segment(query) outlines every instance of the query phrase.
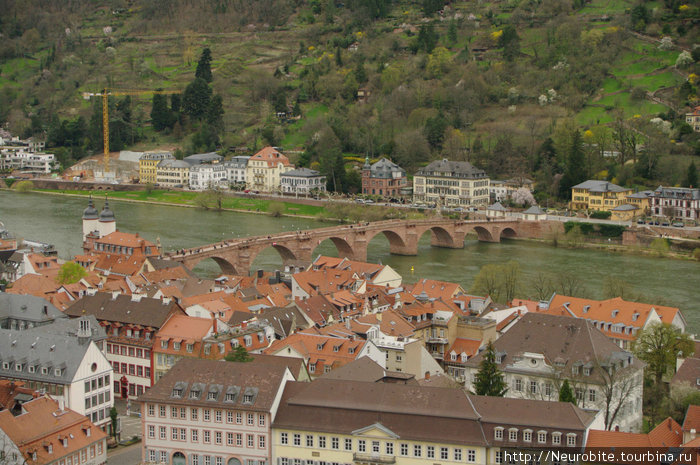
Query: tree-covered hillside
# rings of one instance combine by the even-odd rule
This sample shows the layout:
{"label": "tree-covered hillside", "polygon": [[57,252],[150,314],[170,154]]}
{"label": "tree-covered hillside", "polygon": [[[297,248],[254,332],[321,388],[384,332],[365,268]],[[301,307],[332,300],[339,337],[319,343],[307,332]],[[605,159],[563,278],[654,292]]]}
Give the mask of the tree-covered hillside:
{"label": "tree-covered hillside", "polygon": [[[638,187],[687,183],[692,158],[700,154],[697,135],[685,122],[684,113],[697,103],[700,6],[675,0],[512,0],[508,1],[374,0],[137,0],[88,1],[4,0],[0,22],[0,118],[15,135],[46,137],[65,164],[101,150],[100,102],[82,99],[82,93],[110,89],[180,90],[181,96],[116,97],[111,103],[112,148],[180,147],[183,153],[215,148],[227,154],[238,148],[254,149],[270,143],[292,153],[294,162],[334,173],[346,165],[334,185],[340,190],[355,190],[359,179],[353,163],[386,155],[412,172],[435,157],[469,160],[495,177],[528,176],[538,181],[538,196],[564,195],[571,184],[592,176]],[[210,50],[211,83],[195,77],[204,49]],[[182,103],[187,89],[206,101],[197,116]]]}

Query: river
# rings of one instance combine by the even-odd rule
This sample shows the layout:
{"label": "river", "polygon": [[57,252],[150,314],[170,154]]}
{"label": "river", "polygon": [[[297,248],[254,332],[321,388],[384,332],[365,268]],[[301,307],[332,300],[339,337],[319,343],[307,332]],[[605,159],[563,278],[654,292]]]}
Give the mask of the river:
{"label": "river", "polygon": [[[388,264],[404,277],[405,282],[415,282],[421,277],[458,282],[468,291],[481,266],[491,263],[501,263],[511,260],[519,262],[523,277],[523,297],[528,295],[527,283],[541,271],[555,276],[565,273],[576,273],[589,298],[602,298],[605,276],[615,276],[632,283],[634,294],[643,294],[649,301],[681,308],[692,332],[700,333],[700,264],[692,261],[607,252],[598,250],[557,248],[530,241],[507,240],[500,243],[482,243],[470,238],[466,241],[464,249],[443,249],[430,247],[428,233],[421,238],[418,256],[395,256],[390,254],[388,241],[380,234],[369,244],[368,261]],[[321,227],[329,225],[312,219],[266,216],[241,213],[205,211],[198,209],[112,201],[110,205],[115,213],[118,229],[127,232],[137,233],[154,242],[159,238],[166,251],[214,242],[227,238]],[[81,251],[81,214],[86,205],[86,199],[53,195],[0,191],[0,221],[19,238],[51,243],[57,248],[60,257],[67,259]],[[274,269],[281,265],[281,257],[271,248],[264,251],[256,258],[253,268]],[[219,269],[212,260],[207,260],[195,270],[211,277]],[[316,254],[338,255],[331,241],[324,241],[316,250]],[[96,207],[101,210],[104,201],[97,198]]]}

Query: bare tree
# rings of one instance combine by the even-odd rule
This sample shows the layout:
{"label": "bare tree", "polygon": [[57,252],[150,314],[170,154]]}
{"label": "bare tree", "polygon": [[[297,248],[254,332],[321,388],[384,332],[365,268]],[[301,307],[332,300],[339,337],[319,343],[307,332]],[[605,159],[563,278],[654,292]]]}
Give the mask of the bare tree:
{"label": "bare tree", "polygon": [[[641,376],[637,376],[634,367],[630,365],[626,357],[622,359],[614,357],[610,358],[598,364],[597,370],[601,377],[602,383],[601,388],[601,392],[603,400],[602,410],[604,411],[604,421],[606,430],[610,430],[613,426],[626,402],[630,402],[630,398],[634,401],[634,394],[642,384]],[[638,406],[631,406],[630,408],[634,409]]]}
{"label": "bare tree", "polygon": [[551,296],[554,291],[555,285],[554,287],[552,276],[540,271],[533,278],[530,283],[530,287],[534,292],[534,296],[539,300],[543,300],[547,299]]}

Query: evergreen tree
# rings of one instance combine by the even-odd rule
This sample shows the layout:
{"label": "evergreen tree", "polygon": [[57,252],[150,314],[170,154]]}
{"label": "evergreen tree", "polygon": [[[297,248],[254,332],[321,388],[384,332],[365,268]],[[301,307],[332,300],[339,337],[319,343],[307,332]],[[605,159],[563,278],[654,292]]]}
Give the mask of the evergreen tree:
{"label": "evergreen tree", "polygon": [[503,29],[503,32],[499,39],[499,46],[503,48],[503,55],[506,61],[512,61],[520,54],[520,39],[515,28],[510,24]]}
{"label": "evergreen tree", "polygon": [[435,47],[437,43],[439,38],[437,33],[432,25],[421,25],[419,29],[417,40],[417,50],[423,50],[427,53],[431,53]]}
{"label": "evergreen tree", "polygon": [[563,199],[569,196],[571,187],[586,180],[587,174],[585,164],[585,156],[583,148],[583,140],[580,132],[577,128],[574,132],[569,145],[565,171],[560,183],[560,195]]}
{"label": "evergreen tree", "polygon": [[229,362],[249,362],[253,361],[253,357],[249,354],[245,347],[239,345],[225,356],[224,359]]}
{"label": "evergreen tree", "polygon": [[573,391],[567,379],[565,379],[560,389],[559,394],[559,402],[570,402],[575,405],[577,404]]}
{"label": "evergreen tree", "polygon": [[223,114],[224,116],[223,100],[220,95],[216,94],[211,100],[209,107],[207,111],[206,120],[209,125],[218,133],[222,133],[224,130]]}
{"label": "evergreen tree", "polygon": [[[457,31],[456,22],[453,18],[453,20],[451,20],[448,28],[447,37],[451,45],[457,42]],[[467,50],[468,52],[468,47]]]}
{"label": "evergreen tree", "polygon": [[152,102],[151,117],[153,128],[157,131],[161,131],[169,127],[170,127],[171,118],[171,111],[167,105],[167,97],[162,94],[154,94]]}
{"label": "evergreen tree", "polygon": [[339,45],[336,47],[335,60],[336,64],[338,67],[342,67],[343,65],[342,55],[340,46]]}
{"label": "evergreen tree", "polygon": [[211,52],[208,47],[203,50],[197,65],[195,76],[196,78],[200,78],[208,83],[212,82],[213,78],[211,68]]}
{"label": "evergreen tree", "polygon": [[481,395],[503,397],[508,389],[502,373],[499,369],[496,363],[495,349],[492,343],[489,342],[480,365],[479,371],[477,372],[474,384],[474,394]]}
{"label": "evergreen tree", "polygon": [[283,87],[279,87],[272,97],[272,104],[275,112],[282,113],[287,113],[287,103],[285,91]]}
{"label": "evergreen tree", "polygon": [[441,149],[444,138],[445,131],[448,125],[446,120],[441,114],[433,118],[428,118],[425,125],[424,132],[426,138],[433,149]]}
{"label": "evergreen tree", "polygon": [[355,78],[358,84],[364,84],[368,80],[366,72],[364,68],[364,65],[362,61],[359,61],[356,65],[354,72],[355,76]]}
{"label": "evergreen tree", "polygon": [[444,5],[444,0],[422,0],[422,7],[423,11],[426,16],[431,16],[441,9]]}
{"label": "evergreen tree", "polygon": [[698,187],[698,175],[696,166],[694,161],[689,164],[684,185],[685,187],[696,188]]}
{"label": "evergreen tree", "polygon": [[332,149],[322,152],[319,159],[320,165],[320,172],[327,178],[327,190],[335,192],[344,192],[346,184],[346,175],[344,159],[341,151],[339,147],[333,147]]}
{"label": "evergreen tree", "polygon": [[182,106],[183,112],[190,116],[191,118],[199,120],[204,118],[210,105],[212,90],[204,79],[200,78],[197,78],[186,87],[183,97]]}
{"label": "evergreen tree", "polygon": [[181,108],[181,98],[179,94],[172,94],[171,97],[171,110],[176,114],[180,112]]}

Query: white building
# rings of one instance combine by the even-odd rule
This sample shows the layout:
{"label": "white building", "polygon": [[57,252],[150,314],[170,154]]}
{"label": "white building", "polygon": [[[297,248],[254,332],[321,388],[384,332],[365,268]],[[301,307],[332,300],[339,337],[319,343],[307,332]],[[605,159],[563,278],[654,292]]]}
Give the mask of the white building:
{"label": "white building", "polygon": [[18,170],[31,173],[46,174],[50,172],[58,167],[54,154],[42,153],[26,152],[22,150],[15,152],[3,150],[0,154],[0,169],[9,170]]}
{"label": "white building", "polygon": [[[638,432],[642,426],[643,377],[644,365],[629,352],[623,350],[587,321],[580,319],[529,312],[494,342],[496,361],[508,387],[505,397],[555,401],[559,401],[559,390],[564,380],[568,381],[575,395],[578,407],[594,412],[608,413],[608,424],[604,427],[611,430],[618,428],[626,432]],[[483,352],[465,362],[465,387],[473,392],[475,377],[485,356]]]}
{"label": "white building", "polygon": [[248,156],[235,156],[223,163],[225,164],[227,171],[227,176],[229,184],[234,185],[245,185],[246,181],[246,171],[248,160],[252,157]]}
{"label": "white building", "polygon": [[195,165],[190,167],[189,182],[189,188],[192,190],[197,190],[199,191],[215,187],[227,188],[229,183],[228,180],[228,172],[226,166],[223,164],[218,163],[216,164],[203,164]]}
{"label": "white building", "polygon": [[22,380],[28,388],[46,392],[54,399],[64,403],[66,407],[90,418],[97,426],[105,428],[110,421],[109,412],[114,403],[111,392],[112,368],[95,339],[101,333],[101,328],[94,328],[95,319],[83,317],[72,323],[79,325],[74,333],[65,329],[68,322],[58,322],[22,331],[0,330],[0,378]]}
{"label": "white building", "polygon": [[481,170],[466,162],[443,159],[430,163],[416,172],[413,179],[413,195],[414,203],[434,203],[444,207],[486,206],[489,201],[489,179],[485,171]]}
{"label": "white building", "polygon": [[280,175],[280,185],[282,193],[293,194],[299,194],[306,195],[313,191],[326,192],[326,177],[322,175],[317,171],[306,168],[298,168],[286,172]]}
{"label": "white building", "polygon": [[700,188],[663,187],[659,186],[651,195],[651,208],[653,216],[663,216],[670,219],[687,220],[696,220],[700,219]]}

